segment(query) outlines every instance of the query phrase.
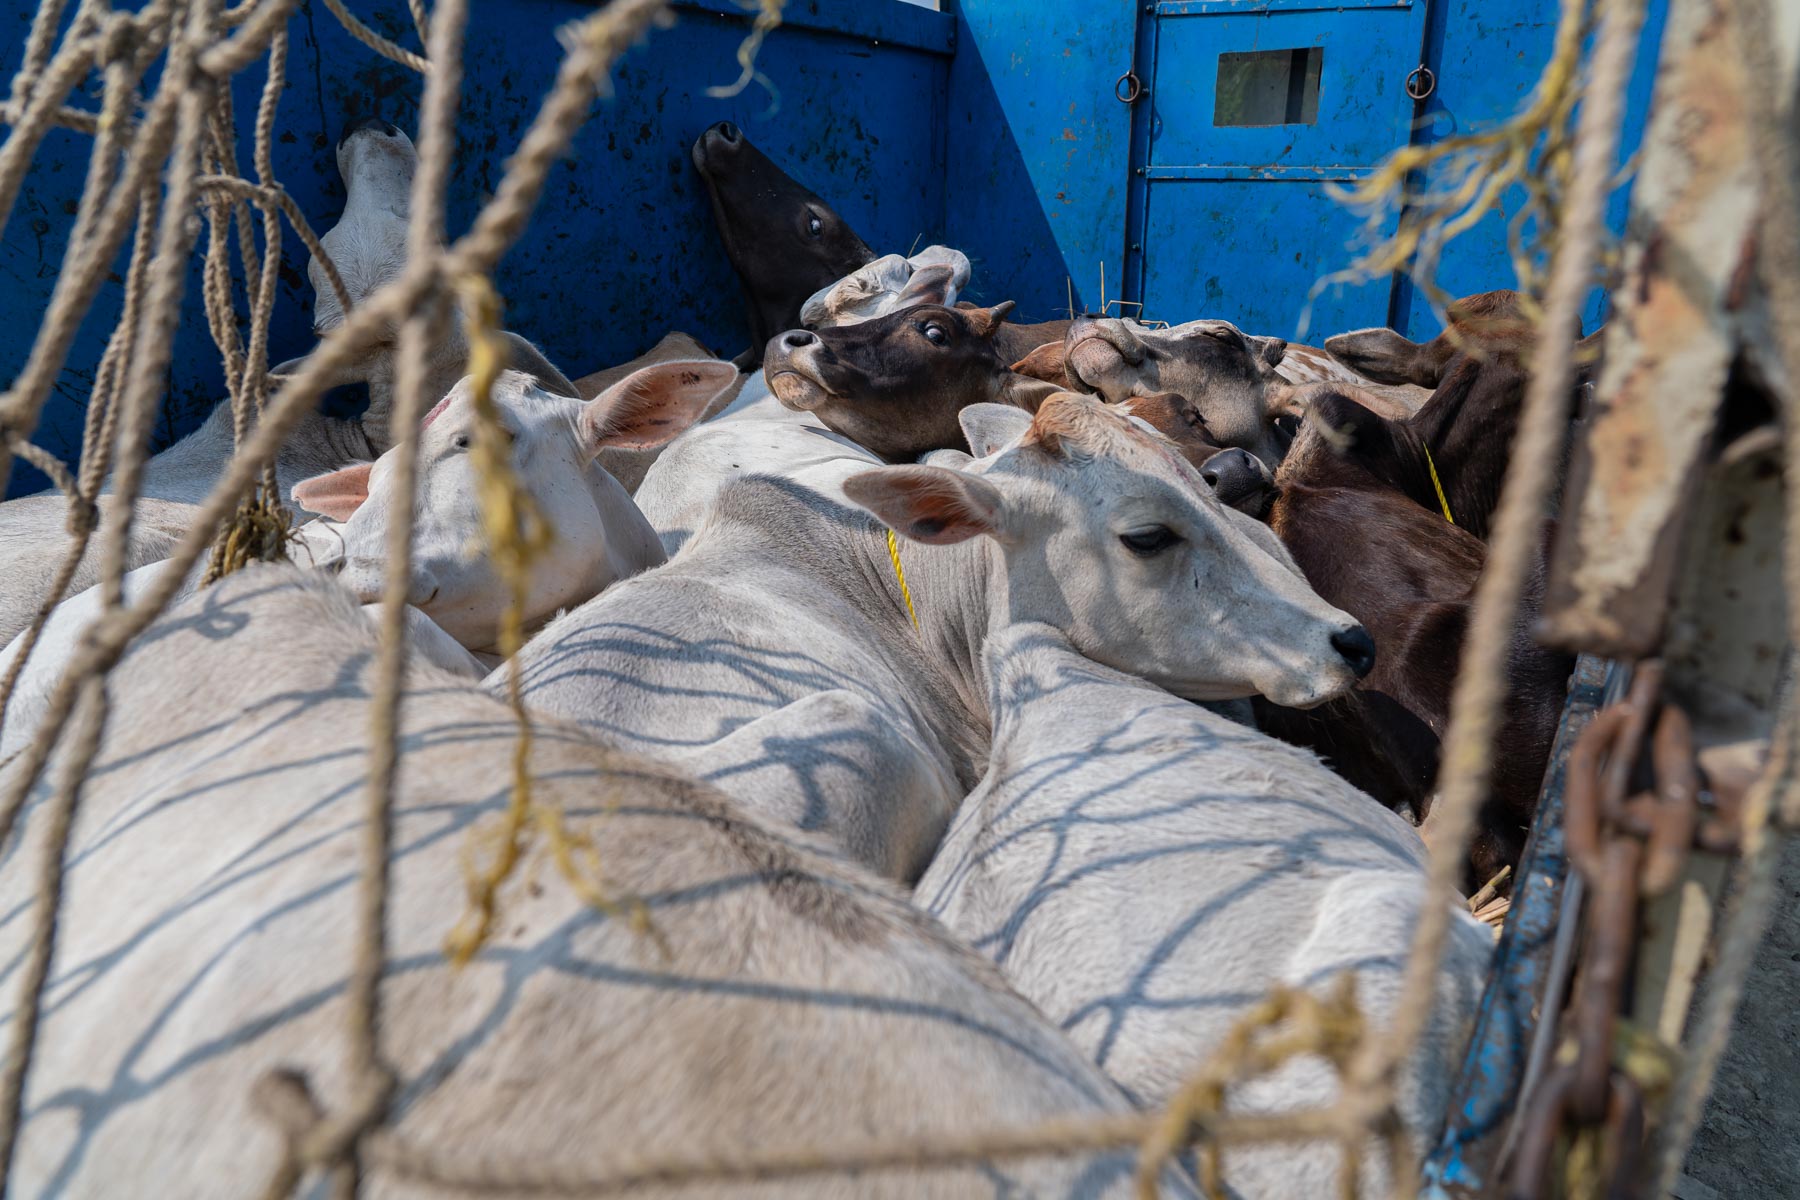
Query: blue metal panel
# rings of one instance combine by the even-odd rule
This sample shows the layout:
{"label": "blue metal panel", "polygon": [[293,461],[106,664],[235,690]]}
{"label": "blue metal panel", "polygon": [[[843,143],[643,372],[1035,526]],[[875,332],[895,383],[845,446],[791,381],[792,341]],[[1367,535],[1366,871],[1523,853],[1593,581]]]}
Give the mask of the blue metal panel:
{"label": "blue metal panel", "polygon": [[[1322,12],[1275,9],[1259,4],[1251,11],[1207,9],[1204,15],[1158,17],[1155,54],[1154,121],[1149,163],[1153,165],[1293,165],[1311,168],[1370,167],[1406,138],[1413,104],[1403,91],[1406,74],[1416,66],[1422,5],[1405,4]],[[1215,124],[1215,84],[1222,54],[1318,46],[1322,52],[1316,119],[1312,124],[1233,126]]]}
{"label": "blue metal panel", "polygon": [[[1423,106],[1415,140],[1423,144],[1493,126],[1524,107],[1551,52],[1558,14],[1557,5],[1489,0],[1432,0],[1425,59],[1436,73],[1438,86]],[[1515,273],[1506,243],[1506,223],[1524,201],[1524,190],[1516,187],[1501,198],[1500,213],[1490,215],[1446,248],[1436,273],[1437,284],[1454,297],[1514,285]],[[1668,0],[1649,0],[1641,45],[1628,94],[1627,114],[1621,138],[1621,162],[1634,152],[1642,137]],[[1400,283],[1392,326],[1411,337],[1422,339],[1434,335],[1442,326],[1425,296],[1407,281]],[[1608,205],[1608,223],[1615,233],[1623,231],[1629,196],[1624,189]],[[1603,321],[1605,309],[1603,293],[1596,290],[1583,312],[1584,325],[1591,330]]]}
{"label": "blue metal panel", "polygon": [[[1359,220],[1334,202],[1321,183],[1241,181],[1160,183],[1147,195],[1144,242],[1151,249],[1144,274],[1145,317],[1175,322],[1202,316],[1225,319],[1258,334],[1289,337],[1297,335],[1310,292],[1320,274],[1339,260],[1328,257],[1357,235]],[[1360,314],[1385,312],[1390,284],[1385,279],[1358,287],[1326,289],[1313,304],[1310,328],[1333,331],[1369,323]]]}
{"label": "blue metal panel", "polygon": [[[955,47],[955,24],[946,14],[897,0],[876,0],[850,4],[831,3],[826,0],[785,0],[781,14],[782,29],[809,29],[867,40],[873,45],[887,45],[915,49],[948,56]],[[676,6],[740,19],[750,4],[732,0],[674,0]]]}
{"label": "blue metal panel", "polygon": [[[695,136],[714,120],[732,119],[795,177],[827,199],[881,253],[943,237],[945,98],[956,22],[950,16],[887,0],[845,5],[799,0],[766,42],[756,63],[777,90],[774,97],[754,84],[736,99],[710,99],[704,89],[737,77],[735,54],[749,24],[741,10],[721,0],[687,0],[674,31],[654,33],[620,63],[614,98],[602,100],[565,161],[552,171],[536,219],[497,272],[510,326],[537,340],[571,377],[631,358],[671,329],[684,329],[727,354],[747,343],[739,288],[722,253],[705,197],[686,155]],[[333,158],[336,136],[349,118],[371,112],[414,130],[421,79],[351,41],[322,5],[308,3],[295,18],[274,165],[316,227],[329,228],[343,204]],[[560,54],[554,30],[593,8],[576,0],[473,5],[448,228],[466,228],[547,90]],[[10,334],[0,344],[0,380],[10,380],[24,361],[60,263],[90,144],[83,135],[54,130],[47,138],[0,246],[0,319]],[[158,440],[164,444],[196,425],[223,392],[216,355],[205,329],[197,271],[192,277]],[[57,386],[37,441],[66,459],[75,456],[91,376],[119,303],[117,279],[105,288]],[[276,360],[305,352],[311,341],[305,248],[287,235],[271,351]],[[9,77],[20,53],[35,0],[0,0],[0,67]],[[419,43],[399,0],[365,0],[353,7],[380,31],[409,47]],[[253,112],[263,75],[254,67],[234,87],[239,113]],[[45,486],[41,475],[18,464],[11,495]]]}
{"label": "blue metal panel", "polygon": [[[1138,112],[1133,144],[1134,173],[1126,296],[1142,304],[1144,316],[1180,321],[1203,315],[1225,317],[1259,333],[1291,336],[1385,322],[1392,294],[1390,280],[1313,294],[1315,282],[1348,264],[1353,243],[1366,235],[1361,218],[1340,206],[1327,187],[1361,178],[1407,136],[1414,105],[1404,92],[1405,77],[1417,65],[1425,16],[1423,0],[1354,0],[1330,6],[1306,0],[1162,0],[1143,21],[1137,49],[1149,94]],[[1222,55],[1309,50],[1317,50],[1314,112],[1287,111],[1284,123],[1247,125],[1217,111]]]}
{"label": "blue metal panel", "polygon": [[1226,15],[1266,12],[1342,12],[1346,10],[1381,9],[1404,9],[1412,7],[1416,0],[1345,0],[1341,3],[1330,0],[1161,0],[1154,7],[1155,16]]}
{"label": "blue metal panel", "polygon": [[1089,4],[1057,0],[964,0],[959,4],[957,53],[950,72],[949,240],[975,259],[971,296],[987,302],[1015,299],[1020,320],[1040,320],[1062,315],[1071,287],[1078,310],[1119,295],[1124,238],[1130,109],[1113,97],[1114,81],[1130,67],[1137,6],[1123,3]]}

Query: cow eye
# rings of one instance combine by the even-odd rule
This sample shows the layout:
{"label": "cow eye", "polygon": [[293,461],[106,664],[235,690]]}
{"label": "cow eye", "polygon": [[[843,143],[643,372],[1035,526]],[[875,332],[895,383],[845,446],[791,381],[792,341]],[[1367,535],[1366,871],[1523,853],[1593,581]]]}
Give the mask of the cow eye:
{"label": "cow eye", "polygon": [[471,439],[467,433],[459,433],[453,437],[453,446],[456,450],[463,451],[467,451],[471,445]]}
{"label": "cow eye", "polygon": [[1159,525],[1125,534],[1121,534],[1119,540],[1127,549],[1137,556],[1146,558],[1155,556],[1175,545],[1182,540],[1180,536],[1165,526]]}
{"label": "cow eye", "polygon": [[944,346],[948,344],[949,336],[947,332],[942,326],[935,324],[928,324],[922,327],[923,335],[935,345]]}
{"label": "cow eye", "polygon": [[816,238],[821,237],[823,226],[821,219],[816,215],[809,215],[807,227],[809,236]]}

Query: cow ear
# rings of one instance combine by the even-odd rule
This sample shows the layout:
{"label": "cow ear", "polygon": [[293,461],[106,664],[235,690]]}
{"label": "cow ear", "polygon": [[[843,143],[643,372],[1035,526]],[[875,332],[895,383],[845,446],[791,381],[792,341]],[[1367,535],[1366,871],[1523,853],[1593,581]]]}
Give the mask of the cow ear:
{"label": "cow ear", "polygon": [[1331,356],[1369,380],[1384,384],[1414,384],[1430,388],[1436,388],[1442,365],[1432,363],[1426,346],[1413,342],[1389,328],[1370,328],[1327,338],[1324,348]]}
{"label": "cow ear", "polygon": [[341,522],[349,519],[368,498],[370,476],[374,463],[365,462],[300,481],[292,488],[292,497],[295,503],[306,510]]}
{"label": "cow ear", "polygon": [[1288,344],[1284,339],[1252,336],[1246,339],[1252,351],[1265,367],[1274,368],[1284,359]]}
{"label": "cow ear", "polygon": [[928,304],[948,307],[955,299],[952,268],[946,265],[934,265],[920,268],[914,272],[896,298],[894,306],[895,310]]}
{"label": "cow ear", "polygon": [[958,419],[972,455],[977,458],[985,457],[1014,442],[1024,435],[1031,425],[1032,414],[1014,405],[987,403],[976,403],[965,407],[958,413]]}
{"label": "cow ear", "polygon": [[1095,327],[1095,332],[1116,349],[1127,364],[1134,367],[1142,364],[1147,354],[1147,348],[1130,321],[1125,319],[1110,319],[1099,322]]}
{"label": "cow ear", "polygon": [[582,406],[579,429],[584,447],[591,456],[603,448],[648,449],[666,444],[704,415],[711,402],[735,382],[738,372],[732,364],[715,359],[659,363],[639,369]]}
{"label": "cow ear", "polygon": [[1000,401],[1023,410],[1029,414],[1034,414],[1046,399],[1067,390],[1057,384],[1009,372],[1003,381],[1000,390]]}
{"label": "cow ear", "polygon": [[953,295],[966,287],[971,276],[972,268],[969,258],[960,251],[941,245],[932,245],[907,259],[915,271],[932,266],[946,266],[952,271],[951,290]]}
{"label": "cow ear", "polygon": [[984,338],[991,338],[1015,306],[1014,301],[1004,301],[988,309],[972,308],[962,310],[973,332],[978,336]]}
{"label": "cow ear", "polygon": [[1066,371],[1066,343],[1059,340],[1038,347],[1010,367],[1013,372],[1032,378],[1054,383],[1066,390],[1072,390]]}
{"label": "cow ear", "polygon": [[997,487],[974,475],[944,467],[911,465],[879,468],[848,477],[842,487],[848,499],[865,508],[902,537],[929,544],[953,544],[979,535],[1000,536],[1004,522],[1004,497]]}

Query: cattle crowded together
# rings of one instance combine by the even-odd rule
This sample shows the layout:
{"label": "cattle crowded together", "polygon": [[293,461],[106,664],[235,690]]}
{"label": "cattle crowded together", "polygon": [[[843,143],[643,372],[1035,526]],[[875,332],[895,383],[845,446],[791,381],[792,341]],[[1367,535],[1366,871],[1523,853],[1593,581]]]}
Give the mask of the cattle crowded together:
{"label": "cattle crowded together", "polygon": [[[1430,343],[1371,328],[1303,348],[1203,316],[1167,327],[1098,314],[1033,325],[966,301],[971,259],[946,246],[880,257],[825,203],[722,122],[691,147],[731,263],[746,289],[753,346],[732,363],[674,332],[640,360],[571,381],[516,332],[493,392],[515,473],[551,532],[524,594],[525,647],[502,662],[497,631],[513,592],[483,545],[469,329],[451,321],[430,348],[415,500],[394,479],[394,344],[381,345],[333,382],[368,385],[360,418],[309,417],[275,467],[296,524],[285,565],[253,565],[202,588],[199,572],[109,676],[110,713],[71,844],[63,914],[15,1168],[22,1194],[123,1195],[148,1178],[174,1196],[255,1194],[282,1152],[269,1079],[333,1111],[353,1081],[339,1042],[372,694],[390,517],[415,505],[383,1033],[397,1077],[391,1128],[421,1142],[552,1158],[576,1149],[820,1143],[846,1133],[901,1136],[1164,1106],[1275,984],[1324,993],[1347,974],[1368,1022],[1389,1027],[1424,889],[1439,741],[1525,385],[1534,327],[1512,292],[1465,297]],[[17,664],[65,543],[63,501],[47,493],[0,505],[0,670],[21,669],[0,733],[0,780],[19,766],[99,599],[93,560]],[[1572,661],[1533,642],[1534,583],[1515,638],[1496,774],[1466,869],[1471,892],[1519,860]],[[400,128],[366,119],[337,144],[347,207],[323,243],[356,302],[401,270],[414,147]],[[1091,1196],[1130,1188],[1132,1155],[1107,1153],[766,1183],[769,1194]],[[1494,931],[1459,908],[1424,1031],[1404,1069],[1402,1120],[1415,1152],[1434,1136],[1485,974]],[[132,531],[128,598],[152,581],[234,449],[224,404],[199,430],[149,461]],[[483,907],[470,881],[500,856],[519,732],[506,697],[514,675],[531,720],[529,821],[583,889],[527,862]],[[1242,1198],[1332,1194],[1345,1148],[1327,1143],[1228,1149],[1224,1178]],[[1328,1063],[1310,1055],[1230,1090],[1232,1110],[1282,1113],[1329,1103],[1340,1085]],[[29,873],[1,872],[7,972],[21,970]],[[316,333],[345,318],[316,261]],[[1357,1151],[1364,1183],[1382,1186],[1388,1158]],[[1191,1194],[1190,1163],[1170,1166],[1165,1194]],[[40,812],[58,774],[54,757],[32,800]],[[33,819],[15,856],[50,835]]]}

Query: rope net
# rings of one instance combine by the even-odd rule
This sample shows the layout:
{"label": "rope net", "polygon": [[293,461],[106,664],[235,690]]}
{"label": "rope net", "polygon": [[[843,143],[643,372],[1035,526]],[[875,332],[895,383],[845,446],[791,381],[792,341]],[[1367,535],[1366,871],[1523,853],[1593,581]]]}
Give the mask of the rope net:
{"label": "rope net", "polygon": [[[153,0],[136,13],[113,11],[104,0],[42,0],[2,114],[12,129],[0,151],[0,225],[8,219],[47,130],[60,126],[94,138],[67,255],[24,369],[0,400],[0,479],[16,455],[42,468],[68,502],[69,548],[24,638],[30,647],[98,538],[103,604],[50,698],[40,735],[20,756],[0,805],[0,848],[11,846],[26,801],[60,742],[64,749],[48,806],[30,943],[0,1084],[0,1180],[9,1179],[57,926],[68,837],[109,714],[105,678],[132,639],[158,617],[203,554],[209,580],[280,554],[290,521],[272,473],[276,452],[340,370],[398,327],[394,473],[401,496],[414,490],[429,341],[462,299],[483,428],[478,458],[488,543],[515,596],[499,646],[517,649],[524,580],[550,532],[510,472],[487,396],[498,370],[493,268],[529,222],[550,169],[586,119],[621,53],[667,16],[667,0],[614,0],[564,30],[557,76],[489,200],[463,236],[447,242],[443,225],[468,0],[408,1],[426,53],[415,55],[373,32],[339,0],[324,5],[362,44],[424,75],[407,256],[398,276],[357,304],[274,170],[271,151],[295,0]],[[1396,1195],[1415,1195],[1420,1174],[1396,1118],[1400,1065],[1428,1021],[1460,869],[1489,773],[1507,649],[1565,423],[1573,347],[1565,336],[1539,339],[1533,375],[1455,692],[1427,897],[1390,1029],[1368,1028],[1347,981],[1325,998],[1280,989],[1249,1013],[1164,1111],[929,1137],[790,1146],[706,1146],[662,1158],[622,1153],[603,1163],[471,1160],[453,1147],[413,1146],[382,1126],[395,1083],[379,1039],[404,639],[401,635],[412,533],[410,505],[394,506],[370,735],[371,751],[345,1041],[355,1086],[342,1111],[324,1112],[301,1077],[273,1070],[245,1101],[282,1131],[286,1152],[264,1195],[290,1196],[310,1171],[326,1171],[339,1195],[353,1195],[368,1168],[460,1193],[599,1196],[651,1185],[751,1181],[1138,1148],[1140,1195],[1156,1195],[1162,1165],[1198,1146],[1202,1189],[1218,1195],[1221,1147],[1321,1138],[1343,1147],[1342,1196],[1358,1195],[1362,1153],[1384,1146]],[[1385,270],[1474,222],[1507,183],[1520,180],[1533,138],[1552,132],[1537,197],[1543,231],[1555,234],[1543,301],[1545,329],[1571,330],[1594,271],[1643,0],[1566,0],[1557,48],[1538,95],[1516,126],[1457,147],[1402,151],[1363,190],[1371,196],[1438,157],[1472,149],[1492,153],[1487,167],[1465,173],[1429,221],[1408,223],[1376,269]],[[129,605],[123,591],[127,547],[192,255],[202,253],[204,314],[223,363],[237,450],[158,577]],[[529,727],[515,679],[509,692],[519,724],[513,804],[495,856],[470,872],[470,910],[446,950],[460,961],[475,953],[491,924],[499,887],[538,833],[569,882],[596,905],[616,905],[576,868],[598,852],[530,798]],[[83,320],[130,236],[123,308],[95,375],[77,470],[29,443]],[[268,345],[284,220],[320,264],[346,315],[287,378],[269,374]],[[1303,1054],[1332,1063],[1343,1083],[1332,1107],[1276,1116],[1225,1112],[1226,1089]],[[1768,909],[1768,838],[1753,842],[1743,915],[1728,936],[1725,961],[1740,972]],[[1794,725],[1786,723],[1770,777],[1751,794],[1747,826],[1760,832],[1793,792]],[[240,171],[230,78],[265,59],[268,75],[252,124],[253,180]],[[1800,268],[1771,273],[1790,378],[1800,378]],[[1776,107],[1762,117],[1772,195],[1793,197],[1791,133]],[[1764,237],[1770,257],[1800,258],[1799,204],[1771,204]],[[1677,1167],[1717,1054],[1710,1041],[1666,1152]],[[780,15],[776,0],[761,0],[736,89],[754,79],[754,49]],[[97,112],[71,105],[72,92],[97,73],[103,87]],[[1706,1028],[1728,1028],[1735,997],[1729,988]],[[23,655],[0,683],[0,714],[17,682]],[[1580,32],[1598,26],[1583,84]],[[1800,461],[1800,421],[1788,420],[1789,462]],[[102,484],[112,478],[109,519],[100,523]],[[1800,570],[1790,534],[1789,575]]]}

